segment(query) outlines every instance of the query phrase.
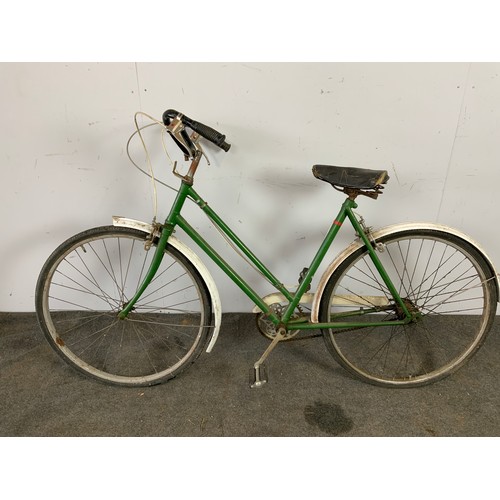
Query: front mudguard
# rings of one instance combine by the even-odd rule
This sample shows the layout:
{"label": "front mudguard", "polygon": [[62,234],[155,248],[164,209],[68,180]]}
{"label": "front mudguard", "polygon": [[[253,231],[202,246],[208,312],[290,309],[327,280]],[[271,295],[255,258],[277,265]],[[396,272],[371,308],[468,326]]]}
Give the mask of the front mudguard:
{"label": "front mudguard", "polygon": [[[215,344],[220,330],[222,318],[222,309],[220,297],[215,282],[207,268],[198,256],[186,245],[174,236],[170,236],[167,242],[180,252],[192,263],[199,273],[204,281],[209,292],[212,305],[212,310],[214,318],[214,326],[211,338],[206,351],[210,353]],[[135,229],[144,232],[147,236],[152,234],[156,231],[151,224],[127,218],[117,216],[113,216],[113,225]]]}

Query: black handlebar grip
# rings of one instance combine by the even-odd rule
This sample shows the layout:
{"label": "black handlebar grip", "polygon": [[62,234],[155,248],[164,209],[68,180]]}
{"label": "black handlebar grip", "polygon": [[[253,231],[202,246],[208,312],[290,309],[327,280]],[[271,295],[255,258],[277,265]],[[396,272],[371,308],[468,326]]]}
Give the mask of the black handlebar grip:
{"label": "black handlebar grip", "polygon": [[216,145],[222,149],[227,152],[231,146],[225,142],[225,135],[208,126],[204,124],[191,119],[183,115],[183,122],[193,130],[199,134],[203,137]]}
{"label": "black handlebar grip", "polygon": [[[184,115],[182,117],[182,122],[203,137],[218,146],[226,152],[230,149],[231,145],[225,142],[225,135],[202,123],[196,121]],[[179,115],[177,111],[170,109],[163,114],[163,122],[167,125],[171,122],[169,121]]]}

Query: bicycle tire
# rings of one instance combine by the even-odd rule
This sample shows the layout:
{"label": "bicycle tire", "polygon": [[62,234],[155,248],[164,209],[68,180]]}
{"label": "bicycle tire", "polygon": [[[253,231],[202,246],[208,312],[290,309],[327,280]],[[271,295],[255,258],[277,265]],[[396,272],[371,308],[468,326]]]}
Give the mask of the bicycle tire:
{"label": "bicycle tire", "polygon": [[[484,342],[494,320],[498,298],[494,273],[482,255],[471,244],[456,236],[441,230],[423,229],[400,230],[377,240],[382,250],[378,255],[407,308],[420,313],[419,320],[406,325],[379,326],[338,330],[332,328],[323,330],[323,336],[328,350],[337,361],[352,374],[368,383],[389,387],[415,387],[435,382],[453,373],[471,358]],[[342,262],[329,279],[320,301],[319,320],[330,323],[333,313],[346,313],[355,309],[364,316],[343,317],[340,321],[387,321],[404,318],[370,258],[366,246],[362,246]]]}
{"label": "bicycle tire", "polygon": [[146,251],[144,245],[148,235],[141,231],[124,227],[104,226],[87,230],[68,239],[54,251],[42,268],[36,287],[35,301],[38,321],[50,345],[65,361],[85,375],[110,384],[125,386],[146,386],[158,384],[175,377],[196,360],[207,343],[211,326],[211,302],[206,285],[193,264],[179,251],[168,244],[160,267],[152,281],[125,320],[118,319],[118,313],[134,294],[148,269],[154,250]]}

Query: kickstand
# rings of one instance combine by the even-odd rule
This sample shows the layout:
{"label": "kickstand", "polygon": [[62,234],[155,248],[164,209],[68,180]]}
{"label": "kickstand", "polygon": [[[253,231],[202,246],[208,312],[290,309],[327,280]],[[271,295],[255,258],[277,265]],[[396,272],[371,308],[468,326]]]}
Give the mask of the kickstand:
{"label": "kickstand", "polygon": [[261,357],[254,365],[250,372],[250,388],[260,388],[268,381],[267,372],[264,362],[271,352],[281,340],[283,340],[286,334],[285,328],[281,327],[277,329],[276,335]]}

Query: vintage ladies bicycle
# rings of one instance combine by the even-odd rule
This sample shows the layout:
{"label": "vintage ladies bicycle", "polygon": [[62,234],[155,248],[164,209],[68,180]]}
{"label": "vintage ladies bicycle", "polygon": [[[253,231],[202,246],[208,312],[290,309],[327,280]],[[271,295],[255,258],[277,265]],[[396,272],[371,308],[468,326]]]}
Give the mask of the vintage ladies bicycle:
{"label": "vintage ladies bicycle", "polygon": [[[193,188],[195,175],[204,154],[200,142],[201,136],[227,152],[230,147],[223,134],[174,110],[165,111],[161,125],[183,152],[190,168],[182,175],[174,163],[173,174],[181,179],[176,197],[164,223],[149,223],[113,216],[113,225],[90,229],[68,239],[53,252],[41,270],[36,289],[36,309],[40,325],[50,344],[63,359],[84,374],[109,383],[127,386],[153,385],[171,379],[195,361],[203,350],[212,351],[221,327],[222,309],[217,287],[205,265],[193,251],[172,234],[180,227],[256,305],[258,329],[272,341],[252,369],[252,387],[258,387],[268,381],[264,362],[277,344],[313,330],[322,335],[330,353],[345,369],[366,382],[389,387],[415,387],[442,379],[467,362],[483,343],[494,321],[499,294],[498,276],[489,257],[470,237],[450,227],[428,223],[398,224],[374,232],[355,212],[359,195],[377,200],[389,178],[387,171],[315,165],[312,174],[347,196],[309,267],[300,272],[296,290],[287,289]],[[187,199],[193,201],[232,244],[277,291],[262,298],[180,214]],[[310,292],[310,283],[346,218],[353,225],[357,239],[334,259],[321,277],[316,292]]]}

